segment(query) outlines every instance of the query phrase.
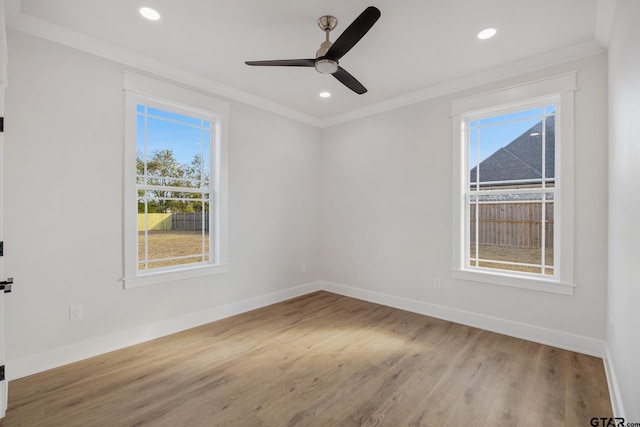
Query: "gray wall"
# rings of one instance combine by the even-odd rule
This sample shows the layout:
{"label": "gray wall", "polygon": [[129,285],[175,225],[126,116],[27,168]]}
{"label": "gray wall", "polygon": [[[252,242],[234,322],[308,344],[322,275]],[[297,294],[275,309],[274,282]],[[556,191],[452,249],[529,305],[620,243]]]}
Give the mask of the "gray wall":
{"label": "gray wall", "polygon": [[628,422],[638,422],[640,415],[640,336],[638,329],[640,322],[640,228],[637,221],[640,208],[640,197],[638,193],[638,168],[640,160],[640,32],[637,27],[640,20],[640,2],[633,0],[618,0],[614,28],[609,51],[610,146],[609,157],[609,321],[608,342]]}
{"label": "gray wall", "polygon": [[[358,288],[438,305],[449,308],[600,340],[605,338],[607,247],[607,88],[606,55],[601,54],[526,75],[343,124],[324,130],[322,149],[322,279]],[[537,79],[577,69],[578,89],[576,93],[575,190],[575,296],[566,296],[454,279],[450,276],[452,235],[452,128],[450,115],[450,100]],[[442,290],[435,290],[432,283],[436,277],[442,280]]]}
{"label": "gray wall", "polygon": [[[321,130],[238,102],[230,101],[230,272],[216,276],[123,291],[119,279],[122,273],[121,214],[123,112],[122,65],[14,31],[9,31],[9,86],[6,96],[7,125],[5,141],[5,240],[10,247],[5,258],[5,275],[16,277],[16,288],[6,305],[6,350],[8,366],[44,366],[49,355],[88,347],[99,338],[95,353],[110,339],[114,346],[155,335],[159,326],[223,306],[238,304],[321,280],[540,328],[601,340],[607,336],[607,217],[609,213],[610,316],[616,321],[608,336],[629,418],[640,416],[631,404],[640,400],[638,363],[628,355],[640,353],[633,329],[640,321],[636,305],[640,297],[634,283],[640,251],[633,213],[638,202],[628,194],[640,156],[637,120],[638,112],[638,32],[630,30],[634,16],[638,20],[638,3],[626,0],[620,2],[609,63],[612,119],[610,173],[607,164],[607,55],[597,55]],[[575,176],[575,296],[565,296],[451,279],[451,100],[571,70],[577,70]],[[69,323],[68,306],[83,303],[85,320]],[[442,290],[432,289],[433,278],[442,279]],[[302,262],[308,265],[307,273],[299,272]],[[124,340],[121,332],[132,331]]]}
{"label": "gray wall", "polygon": [[[25,369],[24,365],[44,366],[51,350],[128,331],[136,331],[124,339],[113,337],[113,347],[129,340],[144,339],[154,325],[224,305],[274,293],[320,279],[319,256],[319,129],[247,105],[232,101],[230,123],[229,226],[230,273],[183,282],[143,287],[124,291],[118,279],[122,276],[122,156],[124,108],[122,65],[21,33],[9,31],[9,87],[6,94],[6,110],[11,117],[5,138],[5,237],[8,247],[4,271],[16,279],[16,288],[6,306],[6,355],[10,372]],[[74,304],[84,305],[84,321],[69,323],[67,309]],[[308,264],[307,273],[300,273],[300,263]]]}

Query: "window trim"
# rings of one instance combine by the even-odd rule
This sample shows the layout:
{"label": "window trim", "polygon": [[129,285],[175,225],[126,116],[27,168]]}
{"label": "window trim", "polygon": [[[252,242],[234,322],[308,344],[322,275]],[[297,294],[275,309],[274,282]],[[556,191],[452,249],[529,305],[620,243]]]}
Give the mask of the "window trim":
{"label": "window trim", "polygon": [[[464,220],[465,226],[464,232],[467,237],[463,238],[464,246],[464,261],[465,269],[472,271],[486,271],[490,273],[500,271],[508,273],[507,269],[493,269],[486,267],[472,266],[469,246],[471,235],[471,198],[485,195],[508,194],[539,194],[542,210],[545,214],[545,206],[548,202],[547,195],[554,194],[553,201],[554,207],[557,200],[558,181],[555,173],[553,179],[554,185],[550,187],[546,185],[548,178],[541,178],[541,182],[539,187],[499,189],[480,189],[482,182],[477,182],[472,186],[476,189],[472,191],[468,190],[472,184],[470,170],[471,169],[469,148],[471,127],[471,122],[478,122],[478,127],[481,127],[480,122],[485,119],[531,110],[539,109],[541,113],[540,119],[548,116],[544,111],[546,107],[560,105],[559,96],[552,96],[523,105],[510,106],[506,109],[493,109],[465,114],[461,117],[463,131],[462,134],[464,149],[463,183],[465,216]],[[511,274],[521,277],[527,277],[535,279],[558,281],[560,268],[559,239],[553,238],[554,263],[550,268],[554,271],[553,275],[543,275],[539,273],[511,271]],[[518,182],[517,181],[506,181],[484,182],[484,184],[494,184],[501,183],[509,185]],[[559,224],[560,209],[554,209],[553,221]],[[554,144],[554,157],[561,147],[560,138],[555,138],[559,144]],[[542,240],[545,239],[546,230],[543,226]],[[543,269],[543,262],[538,266]],[[541,137],[544,138],[544,129]],[[476,206],[477,213],[480,207]],[[544,150],[546,144],[541,147]],[[543,164],[545,164],[543,155]]]}
{"label": "window trim", "polygon": [[[229,104],[201,93],[126,71],[124,71],[125,113],[125,132],[123,152],[123,285],[125,289],[176,281],[228,272],[228,126]],[[215,237],[212,242],[215,259],[212,263],[204,265],[184,266],[175,269],[146,272],[139,272],[137,268],[137,232],[136,147],[136,108],[139,103],[152,104],[194,113],[199,116],[205,115],[213,118],[211,132],[216,135],[215,153],[212,157],[214,174],[213,203],[211,207],[212,219],[210,227]]]}
{"label": "window trim", "polygon": [[[453,218],[452,233],[452,277],[465,280],[567,295],[572,295],[575,287],[573,282],[574,200],[574,95],[576,88],[576,72],[575,71],[451,101],[452,133],[452,184],[453,188],[452,207]],[[466,116],[484,114],[522,107],[541,102],[548,102],[551,98],[556,104],[556,178],[560,185],[556,189],[557,199],[557,221],[554,225],[554,234],[559,238],[560,245],[558,277],[554,279],[499,270],[493,271],[488,270],[470,269],[465,266],[465,241],[466,215],[465,188],[468,162],[465,135],[462,127]]]}

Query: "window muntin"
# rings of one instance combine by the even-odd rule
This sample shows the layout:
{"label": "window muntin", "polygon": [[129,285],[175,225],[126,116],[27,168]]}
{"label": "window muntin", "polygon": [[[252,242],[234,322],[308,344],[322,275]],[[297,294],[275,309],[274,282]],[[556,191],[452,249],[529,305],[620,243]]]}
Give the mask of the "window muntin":
{"label": "window muntin", "polygon": [[[574,282],[574,185],[575,93],[577,89],[577,73],[572,71],[452,100],[451,104],[452,128],[452,155],[454,160],[452,167],[452,212],[454,216],[452,223],[451,274],[454,279],[567,295],[572,295],[576,286]],[[555,276],[486,268],[472,268],[468,265],[470,225],[467,198],[469,191],[469,175],[474,166],[469,158],[468,145],[469,118],[480,119],[525,110],[545,105],[555,105],[555,124],[556,142],[555,151],[553,215],[554,251],[553,257]],[[547,192],[551,185],[547,180]]]}
{"label": "window muntin", "polygon": [[[211,122],[215,119],[207,117],[197,117],[187,112],[177,112],[141,103],[136,106],[136,152],[136,186],[138,194],[138,249],[137,268],[141,272],[210,263],[214,259],[209,228],[211,212],[210,208],[212,196],[210,181],[212,174],[210,158],[212,150]],[[186,226],[177,218],[191,216],[191,224]],[[166,217],[160,224],[155,221],[158,215]]]}
{"label": "window muntin", "polygon": [[545,276],[555,279],[559,278],[555,254],[559,253],[559,242],[554,238],[555,202],[557,198],[555,168],[556,147],[555,134],[555,104],[541,104],[487,114],[469,114],[464,117],[464,141],[468,162],[465,189],[465,269],[484,271],[499,271],[526,276]]}
{"label": "window muntin", "polygon": [[[123,283],[125,289],[169,282],[182,283],[187,280],[228,272],[228,125],[230,105],[201,92],[126,71],[124,72],[125,116],[123,187]],[[164,242],[144,237],[145,230],[154,230],[171,238],[171,230],[176,227],[186,234],[186,227],[192,235],[169,243],[171,251],[168,256],[160,252]],[[178,173],[167,172],[153,163],[153,155],[168,150],[182,172]],[[168,125],[170,130],[164,138],[153,137],[153,131]]]}

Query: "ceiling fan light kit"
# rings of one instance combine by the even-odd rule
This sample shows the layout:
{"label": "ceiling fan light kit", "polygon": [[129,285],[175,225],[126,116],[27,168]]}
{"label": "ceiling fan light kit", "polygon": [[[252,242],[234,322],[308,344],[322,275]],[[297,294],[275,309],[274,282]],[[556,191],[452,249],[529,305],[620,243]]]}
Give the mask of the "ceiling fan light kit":
{"label": "ceiling fan light kit", "polygon": [[333,74],[337,72],[339,67],[337,62],[329,59],[317,59],[315,62],[315,68],[319,73],[326,74]]}
{"label": "ceiling fan light kit", "polygon": [[350,89],[358,94],[363,94],[368,91],[359,81],[339,65],[339,61],[371,28],[379,18],[381,14],[377,7],[370,6],[365,9],[333,43],[330,40],[330,33],[336,26],[338,21],[334,16],[326,15],[318,19],[318,26],[325,32],[326,38],[316,53],[315,59],[274,60],[260,61],[246,61],[246,65],[257,66],[285,66],[314,67],[318,73],[330,74]]}

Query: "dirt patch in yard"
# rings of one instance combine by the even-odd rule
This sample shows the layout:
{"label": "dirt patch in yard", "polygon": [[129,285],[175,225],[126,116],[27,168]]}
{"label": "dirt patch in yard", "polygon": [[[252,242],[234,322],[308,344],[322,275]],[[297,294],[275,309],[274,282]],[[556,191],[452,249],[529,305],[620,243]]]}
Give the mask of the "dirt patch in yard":
{"label": "dirt patch in yard", "polygon": [[[478,258],[487,260],[498,261],[506,261],[527,264],[541,264],[542,260],[542,248],[523,248],[492,245],[479,245]],[[478,266],[499,269],[537,273],[541,273],[541,267],[536,267],[484,262],[480,262]],[[545,265],[553,268],[553,248],[549,247],[545,249]],[[545,274],[553,275],[553,269],[550,268],[545,268]],[[475,258],[475,245],[472,244],[470,253]]]}
{"label": "dirt patch in yard", "polygon": [[[209,250],[209,232],[204,233],[200,230],[161,230],[157,231],[149,231],[147,239],[148,245],[148,250],[149,268],[154,268],[174,265],[178,265],[209,260],[208,255],[204,256],[201,254],[208,254]],[[138,260],[144,260],[145,238],[145,232],[139,232],[138,239]],[[185,256],[190,257],[176,260],[152,261],[154,260]],[[140,263],[138,268],[144,268],[144,263]]]}

